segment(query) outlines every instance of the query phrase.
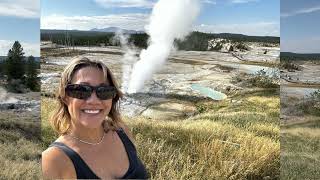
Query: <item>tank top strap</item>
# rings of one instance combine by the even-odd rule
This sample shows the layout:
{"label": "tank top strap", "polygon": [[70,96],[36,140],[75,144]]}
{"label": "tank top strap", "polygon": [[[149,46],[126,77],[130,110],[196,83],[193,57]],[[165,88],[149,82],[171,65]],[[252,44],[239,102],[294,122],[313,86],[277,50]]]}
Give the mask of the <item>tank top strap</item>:
{"label": "tank top strap", "polygon": [[125,149],[136,151],[135,145],[133,143],[127,135],[123,129],[124,128],[118,128],[120,129],[116,130],[117,133],[123,143],[125,147]]}
{"label": "tank top strap", "polygon": [[54,142],[49,146],[52,147],[57,147],[60,149],[69,157],[73,164],[76,172],[77,178],[78,179],[89,179],[87,178],[94,179],[100,179],[96,175],[85,162],[80,156],[79,154],[69,147],[63,143],[59,142]]}
{"label": "tank top strap", "polygon": [[117,133],[125,147],[129,160],[130,165],[128,170],[127,173],[120,179],[147,179],[148,177],[147,171],[146,170],[143,164],[139,158],[138,158],[136,149],[134,144],[133,143],[122,128],[118,128],[120,129],[116,130]]}

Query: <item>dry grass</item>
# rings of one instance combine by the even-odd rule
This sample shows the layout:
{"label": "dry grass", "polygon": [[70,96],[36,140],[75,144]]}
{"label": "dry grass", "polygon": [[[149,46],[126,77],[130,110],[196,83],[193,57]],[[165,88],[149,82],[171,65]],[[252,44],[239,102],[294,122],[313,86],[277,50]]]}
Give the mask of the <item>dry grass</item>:
{"label": "dry grass", "polygon": [[40,164],[39,164],[41,156],[40,139],[40,127],[39,116],[37,121],[29,112],[18,113],[10,111],[5,111],[0,113],[0,175],[0,179],[40,179]]}
{"label": "dry grass", "polygon": [[[134,134],[139,155],[145,164],[149,172],[152,179],[264,179],[279,179],[280,173],[279,106],[279,96],[273,92],[265,91],[240,95],[233,98],[241,103],[231,103],[231,101],[198,103],[203,108],[202,113],[188,119],[176,121],[160,120],[156,121],[140,117],[124,119]],[[47,118],[54,106],[53,100],[49,98],[42,98],[42,129],[44,146],[49,145],[55,137],[47,122]]]}
{"label": "dry grass", "polygon": [[320,179],[320,117],[313,117],[313,121],[311,121],[309,116],[309,121],[303,123],[286,125],[281,127],[281,179],[294,179],[298,180],[303,179]]}
{"label": "dry grass", "polygon": [[138,150],[154,179],[215,179],[219,178],[232,179],[260,179],[267,176],[276,178],[279,170],[279,163],[280,143],[266,137],[258,136],[254,133],[247,132],[240,128],[235,127],[231,125],[225,125],[207,120],[201,120],[197,121],[191,120],[186,120],[179,122],[159,122],[139,118],[131,121],[127,122],[136,135]]}

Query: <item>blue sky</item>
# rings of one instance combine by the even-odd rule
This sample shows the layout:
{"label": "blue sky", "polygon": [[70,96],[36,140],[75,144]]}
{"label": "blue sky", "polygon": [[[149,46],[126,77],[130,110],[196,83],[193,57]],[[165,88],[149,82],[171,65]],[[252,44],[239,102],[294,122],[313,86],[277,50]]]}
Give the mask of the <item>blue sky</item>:
{"label": "blue sky", "polygon": [[[41,29],[68,29],[89,30],[93,28],[104,28],[114,26],[126,29],[139,30],[144,30],[144,26],[148,23],[148,19],[156,0],[41,0]],[[205,32],[220,33],[224,32],[245,34],[250,35],[263,35],[280,36],[280,4],[279,0],[199,0],[202,7],[197,20],[194,24],[194,29]]]}
{"label": "blue sky", "polygon": [[287,51],[299,53],[320,53],[320,26],[319,22],[320,16],[320,0],[281,0],[281,51]]}
{"label": "blue sky", "polygon": [[0,0],[0,56],[7,55],[8,51],[12,46],[14,41],[18,40],[22,45],[24,49],[25,55],[40,56],[40,38],[39,34],[40,20],[40,5],[39,0]]}

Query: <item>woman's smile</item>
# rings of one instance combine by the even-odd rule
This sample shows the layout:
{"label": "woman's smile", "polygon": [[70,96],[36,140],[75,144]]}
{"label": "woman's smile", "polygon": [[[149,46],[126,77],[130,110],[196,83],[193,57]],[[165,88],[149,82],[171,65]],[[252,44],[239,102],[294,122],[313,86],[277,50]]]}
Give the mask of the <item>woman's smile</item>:
{"label": "woman's smile", "polygon": [[[105,120],[109,113],[112,105],[112,99],[102,100],[97,97],[96,92],[92,92],[91,96],[86,99],[79,99],[71,97],[66,97],[66,103],[68,107],[70,115],[74,125],[76,126],[88,128],[96,128],[100,127],[103,121]],[[86,67],[79,70],[75,73],[71,83],[74,84],[84,84],[92,86],[98,86],[102,84],[109,84],[105,78],[103,72],[97,68],[93,67]]]}
{"label": "woman's smile", "polygon": [[93,114],[97,114],[101,112],[101,109],[85,109],[81,111],[85,112],[83,113]]}

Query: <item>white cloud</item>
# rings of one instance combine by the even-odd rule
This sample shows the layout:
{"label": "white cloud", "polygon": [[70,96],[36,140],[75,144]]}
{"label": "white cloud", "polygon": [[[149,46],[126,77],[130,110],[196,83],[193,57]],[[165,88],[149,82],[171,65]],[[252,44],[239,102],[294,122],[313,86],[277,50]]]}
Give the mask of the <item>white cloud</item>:
{"label": "white cloud", "polygon": [[[130,30],[144,30],[144,26],[148,24],[149,20],[149,14],[121,14],[117,15],[95,16],[73,16],[55,15],[45,16],[41,18],[41,29],[66,29],[70,30],[74,29],[81,30],[89,30],[95,28],[117,27]],[[210,25],[204,24],[195,26],[194,30],[211,33],[239,33],[249,35],[274,36],[280,36],[280,24],[276,22],[255,22],[257,23],[235,24],[220,24]]]}
{"label": "white cloud", "polygon": [[[23,48],[23,52],[25,52],[25,56],[29,56],[32,55],[36,57],[39,57],[40,55],[40,43],[32,43],[20,42]],[[9,49],[11,49],[14,42],[15,41],[5,40],[0,40],[0,56],[7,56]]]}
{"label": "white cloud", "polygon": [[210,4],[215,5],[217,2],[213,0],[202,0],[201,2],[206,4]]}
{"label": "white cloud", "polygon": [[210,25],[202,24],[194,27],[195,30],[203,32],[214,33],[233,33],[249,35],[266,36],[280,36],[280,24],[275,22],[256,22],[256,23],[236,24],[220,24]]}
{"label": "white cloud", "polygon": [[257,2],[260,0],[231,0],[231,3],[237,4],[241,4],[253,2]]}
{"label": "white cloud", "polygon": [[120,14],[118,15],[95,16],[72,16],[56,15],[52,15],[41,17],[41,29],[66,29],[70,30],[74,29],[81,30],[89,30],[95,28],[117,27],[130,30],[144,30],[144,27],[147,23],[149,19],[149,14]]}
{"label": "white cloud", "polygon": [[96,3],[105,8],[119,7],[126,8],[138,7],[139,8],[152,8],[155,2],[154,1],[142,0],[94,0]]}
{"label": "white cloud", "polygon": [[22,18],[39,18],[40,16],[40,0],[2,0],[0,3],[0,16],[12,16]]}
{"label": "white cloud", "polygon": [[285,18],[298,15],[301,14],[305,14],[312,13],[318,11],[320,11],[320,6],[317,6],[313,7],[300,9],[292,12],[285,13],[281,13],[281,18]]}
{"label": "white cloud", "polygon": [[[97,4],[105,8],[119,7],[122,8],[148,8],[146,9],[152,8],[157,1],[158,0],[94,0]],[[216,4],[216,0],[201,0],[202,3],[215,5]]]}

